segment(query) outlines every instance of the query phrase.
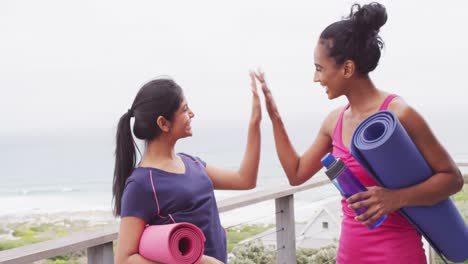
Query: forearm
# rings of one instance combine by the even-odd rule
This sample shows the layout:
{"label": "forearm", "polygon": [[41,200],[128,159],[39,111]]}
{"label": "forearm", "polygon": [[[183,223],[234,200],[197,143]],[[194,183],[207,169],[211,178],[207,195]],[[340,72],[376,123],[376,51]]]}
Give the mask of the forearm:
{"label": "forearm", "polygon": [[141,256],[140,254],[136,253],[123,260],[119,261],[120,260],[116,260],[116,264],[161,264],[163,263],[155,262],[151,261]]}
{"label": "forearm", "polygon": [[[138,254],[134,254],[130,256],[125,260],[121,261],[116,260],[116,264],[163,264],[165,263],[156,262],[145,259],[145,258]],[[199,264],[218,263],[219,261],[211,257],[204,255],[203,255],[198,263]]]}
{"label": "forearm", "polygon": [[463,180],[459,171],[454,172],[448,172],[438,173],[421,183],[410,187],[397,190],[399,198],[401,196],[401,207],[412,206],[431,206],[445,199],[459,191]]}
{"label": "forearm", "polygon": [[196,264],[221,264],[224,263],[215,258],[210,256],[204,255],[203,255],[199,262]]}
{"label": "forearm", "polygon": [[247,144],[245,150],[244,156],[240,166],[239,173],[243,183],[245,183],[245,189],[251,189],[255,187],[257,179],[259,165],[260,155],[261,138],[260,125],[260,120],[251,119],[248,131]]}
{"label": "forearm", "polygon": [[280,117],[274,119],[272,119],[272,122],[275,144],[279,160],[286,174],[291,185],[298,185],[297,172],[299,165],[300,161],[300,157],[295,150],[289,138],[283,123]]}

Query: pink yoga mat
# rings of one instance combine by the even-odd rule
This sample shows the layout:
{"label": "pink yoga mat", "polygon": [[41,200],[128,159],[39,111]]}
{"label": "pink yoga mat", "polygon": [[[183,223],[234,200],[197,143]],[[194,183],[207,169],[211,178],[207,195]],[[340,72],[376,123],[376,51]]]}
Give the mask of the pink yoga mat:
{"label": "pink yoga mat", "polygon": [[162,263],[181,264],[195,263],[199,261],[204,252],[204,247],[205,237],[202,231],[195,225],[188,223],[175,223],[177,224],[158,225],[154,225],[146,227],[140,240],[139,249],[139,254],[145,258],[154,261]]}

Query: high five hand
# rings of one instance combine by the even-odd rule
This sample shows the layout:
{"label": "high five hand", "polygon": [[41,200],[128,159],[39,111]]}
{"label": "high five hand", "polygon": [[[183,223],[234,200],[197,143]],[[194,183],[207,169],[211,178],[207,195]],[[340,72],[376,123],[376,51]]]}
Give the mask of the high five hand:
{"label": "high five hand", "polygon": [[277,107],[271,92],[266,83],[265,76],[264,78],[264,73],[259,70],[255,73],[255,75],[256,79],[260,82],[265,99],[266,107],[271,120],[276,119],[280,117]]}
{"label": "high five hand", "polygon": [[257,88],[255,77],[255,73],[251,71],[250,74],[251,82],[252,96],[253,94],[252,101],[252,108],[251,121],[254,122],[260,122],[262,116],[261,115],[261,107],[260,100]]}

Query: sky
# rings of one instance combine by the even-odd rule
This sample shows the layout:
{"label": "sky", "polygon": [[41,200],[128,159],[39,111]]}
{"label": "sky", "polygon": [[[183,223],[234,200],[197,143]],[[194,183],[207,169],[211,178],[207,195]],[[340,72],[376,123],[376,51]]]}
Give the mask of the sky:
{"label": "sky", "polygon": [[[295,120],[301,117],[314,116],[323,117],[332,109],[345,104],[345,98],[329,101],[322,87],[313,81],[314,71],[313,50],[319,35],[326,26],[348,14],[352,1],[329,0],[325,1],[220,1],[210,0],[192,1],[48,0],[1,0],[0,5],[0,111],[2,115],[0,135],[39,135],[59,133],[76,133],[107,132],[115,128],[118,118],[129,108],[138,89],[146,82],[158,76],[169,75],[182,86],[199,123],[203,125],[240,121],[249,117],[251,96],[247,71],[259,67],[263,69],[284,119]],[[466,27],[467,1],[395,1],[381,1],[387,8],[388,20],[381,30],[381,35],[386,45],[378,67],[370,76],[379,88],[399,94],[423,114],[442,134],[445,121],[467,120],[468,113],[466,75],[468,37]]]}

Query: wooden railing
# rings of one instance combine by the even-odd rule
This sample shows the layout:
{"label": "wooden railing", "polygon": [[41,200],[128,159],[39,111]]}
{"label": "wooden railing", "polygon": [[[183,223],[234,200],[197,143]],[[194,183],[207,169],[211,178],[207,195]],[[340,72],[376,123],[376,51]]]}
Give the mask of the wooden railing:
{"label": "wooden railing", "polygon": [[[113,251],[113,241],[117,240],[118,232],[117,227],[110,227],[98,231],[86,232],[66,237],[3,251],[0,251],[0,263],[8,264],[13,263],[17,264],[28,263],[81,250],[86,250],[89,264],[109,264],[114,262]],[[225,212],[250,205],[274,199],[275,201],[275,212],[281,212],[276,215],[277,237],[277,248],[283,250],[278,250],[277,257],[277,263],[286,264],[296,263],[295,232],[294,201],[294,194],[303,191],[308,190],[331,183],[324,177],[318,177],[300,186],[293,187],[289,186],[276,188],[258,192],[254,192],[244,195],[223,200],[218,202],[219,212]],[[434,253],[431,249],[428,253],[430,258],[430,262],[433,262]],[[457,165],[461,167],[468,166],[468,162],[458,162]],[[465,183],[468,183],[468,176],[464,176]]]}
{"label": "wooden railing", "polygon": [[[111,227],[95,232],[85,232],[75,235],[25,246],[4,251],[0,251],[0,263],[10,264],[11,263],[29,263],[36,261],[85,249],[87,252],[88,263],[93,264],[108,264],[113,263],[113,243],[117,238],[117,227]],[[331,182],[324,177],[318,177],[301,186],[293,187],[289,186],[276,188],[258,192],[254,192],[237,197],[229,198],[218,202],[218,208],[220,213],[225,212],[250,205],[270,200],[275,199],[275,212],[282,212],[275,215],[276,219],[277,229],[282,231],[277,233],[277,247],[283,249],[278,251],[277,259],[279,263],[296,263],[295,241],[294,200],[293,195],[298,192],[329,184]]]}

